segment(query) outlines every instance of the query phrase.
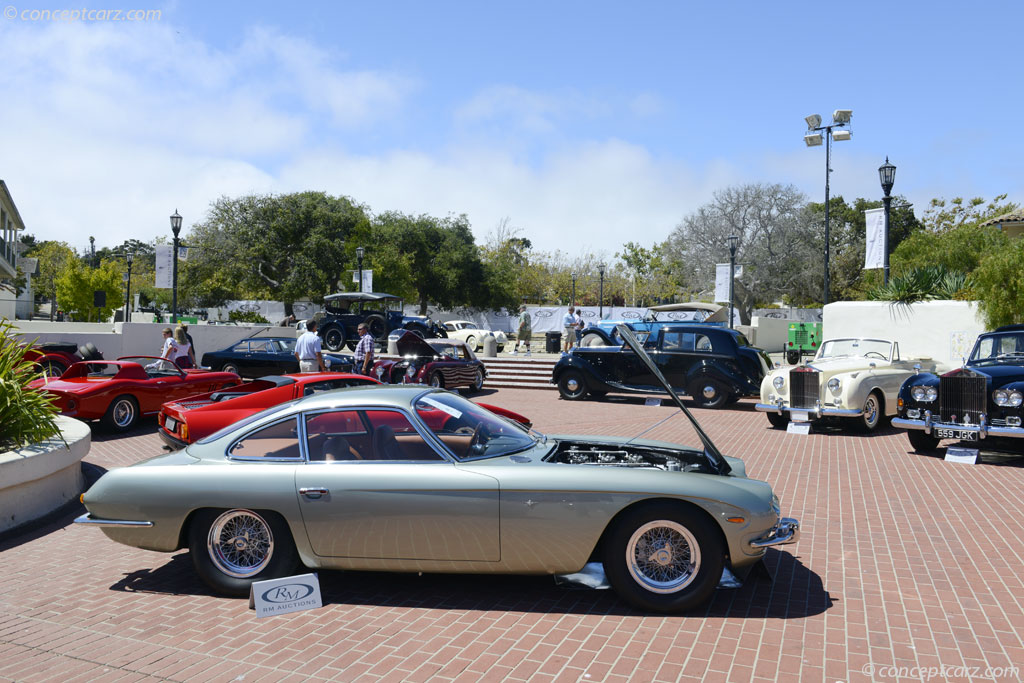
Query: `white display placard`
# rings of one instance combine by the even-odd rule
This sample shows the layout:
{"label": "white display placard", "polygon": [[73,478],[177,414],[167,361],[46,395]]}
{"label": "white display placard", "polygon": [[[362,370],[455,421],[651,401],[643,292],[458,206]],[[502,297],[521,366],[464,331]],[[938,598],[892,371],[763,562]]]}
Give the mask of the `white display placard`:
{"label": "white display placard", "polygon": [[321,593],[317,575],[312,573],[256,582],[251,585],[249,605],[250,609],[255,609],[257,618],[272,616],[310,609],[322,607]]}
{"label": "white display placard", "polygon": [[662,406],[662,399],[658,398],[649,397],[645,399],[645,406]]}
{"label": "white display placard", "polygon": [[944,460],[948,462],[952,462],[966,464],[976,464],[979,452],[977,449],[958,447],[948,447]]}
{"label": "white display placard", "polygon": [[787,427],[787,433],[807,435],[810,431],[810,423],[806,422],[798,423],[790,422]]}

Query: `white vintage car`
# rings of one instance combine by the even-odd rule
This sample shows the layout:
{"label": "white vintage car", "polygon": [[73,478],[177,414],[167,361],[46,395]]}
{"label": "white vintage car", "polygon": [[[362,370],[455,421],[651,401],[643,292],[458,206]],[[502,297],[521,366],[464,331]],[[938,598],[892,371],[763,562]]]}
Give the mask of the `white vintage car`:
{"label": "white vintage car", "polygon": [[463,341],[474,351],[482,347],[484,338],[488,335],[493,335],[496,341],[497,351],[501,353],[508,342],[506,334],[500,331],[495,331],[479,328],[475,322],[460,320],[452,320],[443,323],[449,338],[459,339]]}
{"label": "white vintage car", "polygon": [[842,338],[823,342],[813,360],[806,364],[793,367],[778,367],[763,378],[760,391],[761,402],[756,405],[757,410],[764,411],[773,427],[784,428],[790,421],[799,422],[814,421],[829,418],[848,418],[860,431],[871,432],[886,418],[897,414],[897,394],[903,382],[918,371],[934,372],[938,365],[929,358],[900,359],[898,343],[889,340]]}

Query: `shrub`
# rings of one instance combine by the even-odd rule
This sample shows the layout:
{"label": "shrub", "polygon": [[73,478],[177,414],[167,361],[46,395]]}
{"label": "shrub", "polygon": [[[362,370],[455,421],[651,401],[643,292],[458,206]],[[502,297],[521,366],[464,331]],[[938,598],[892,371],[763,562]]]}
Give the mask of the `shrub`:
{"label": "shrub", "polygon": [[0,323],[0,451],[12,449],[31,443],[42,441],[60,433],[55,421],[57,411],[51,396],[45,392],[29,388],[29,383],[41,376],[37,364],[25,359],[26,347],[19,343],[13,335],[15,327],[4,318]]}
{"label": "shrub", "polygon": [[229,314],[229,321],[259,324],[269,324],[269,320],[268,320],[258,312],[253,312],[231,311]]}

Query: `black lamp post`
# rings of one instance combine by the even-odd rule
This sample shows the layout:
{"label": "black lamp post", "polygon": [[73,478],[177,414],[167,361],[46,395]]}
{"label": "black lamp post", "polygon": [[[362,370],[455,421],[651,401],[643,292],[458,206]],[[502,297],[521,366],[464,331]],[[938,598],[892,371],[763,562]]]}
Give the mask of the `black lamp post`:
{"label": "black lamp post", "polygon": [[890,214],[892,197],[890,195],[894,182],[896,167],[889,162],[888,157],[886,157],[886,163],[878,168],[880,181],[884,194],[883,200],[884,210],[884,284],[888,284],[890,271],[889,250]]}
{"label": "black lamp post", "polygon": [[830,209],[829,205],[830,193],[830,154],[832,141],[846,141],[851,139],[851,130],[841,130],[850,124],[853,111],[838,109],[833,112],[832,122],[826,125],[821,126],[821,115],[813,114],[805,117],[808,127],[804,140],[807,147],[820,146],[825,142],[826,149],[825,213],[824,238],[824,281],[823,304],[829,304],[830,290],[829,257],[830,253]]}
{"label": "black lamp post", "polygon": [[734,291],[735,269],[735,259],[737,248],[737,244],[739,237],[736,235],[731,235],[728,237],[729,243],[730,258],[729,287],[729,328],[733,329],[734,311]]}
{"label": "black lamp post", "polygon": [[356,252],[358,264],[359,292],[363,292],[363,270],[362,266],[365,253],[365,249],[362,247],[357,247]]}
{"label": "black lamp post", "polygon": [[599,292],[599,320],[603,320],[603,283],[606,266],[604,263],[600,263],[598,267],[600,279]]}
{"label": "black lamp post", "polygon": [[134,254],[130,251],[128,251],[125,256],[127,264],[126,294],[124,322],[130,322],[130,315],[131,307],[130,303],[131,291],[131,274]]}
{"label": "black lamp post", "polygon": [[575,306],[576,285],[577,277],[577,273],[572,271],[571,276],[572,282],[572,286],[571,305]]}
{"label": "black lamp post", "polygon": [[172,323],[177,323],[177,284],[178,262],[179,238],[182,222],[182,218],[175,209],[174,214],[170,216],[170,221],[173,234],[172,275]]}

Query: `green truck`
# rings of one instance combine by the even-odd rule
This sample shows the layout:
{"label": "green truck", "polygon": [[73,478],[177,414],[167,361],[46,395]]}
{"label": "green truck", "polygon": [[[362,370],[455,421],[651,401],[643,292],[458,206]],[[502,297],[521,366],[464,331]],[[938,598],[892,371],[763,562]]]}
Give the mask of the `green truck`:
{"label": "green truck", "polygon": [[822,340],[822,322],[791,322],[789,326],[786,350],[786,359],[789,364],[798,364],[805,353],[816,354]]}

